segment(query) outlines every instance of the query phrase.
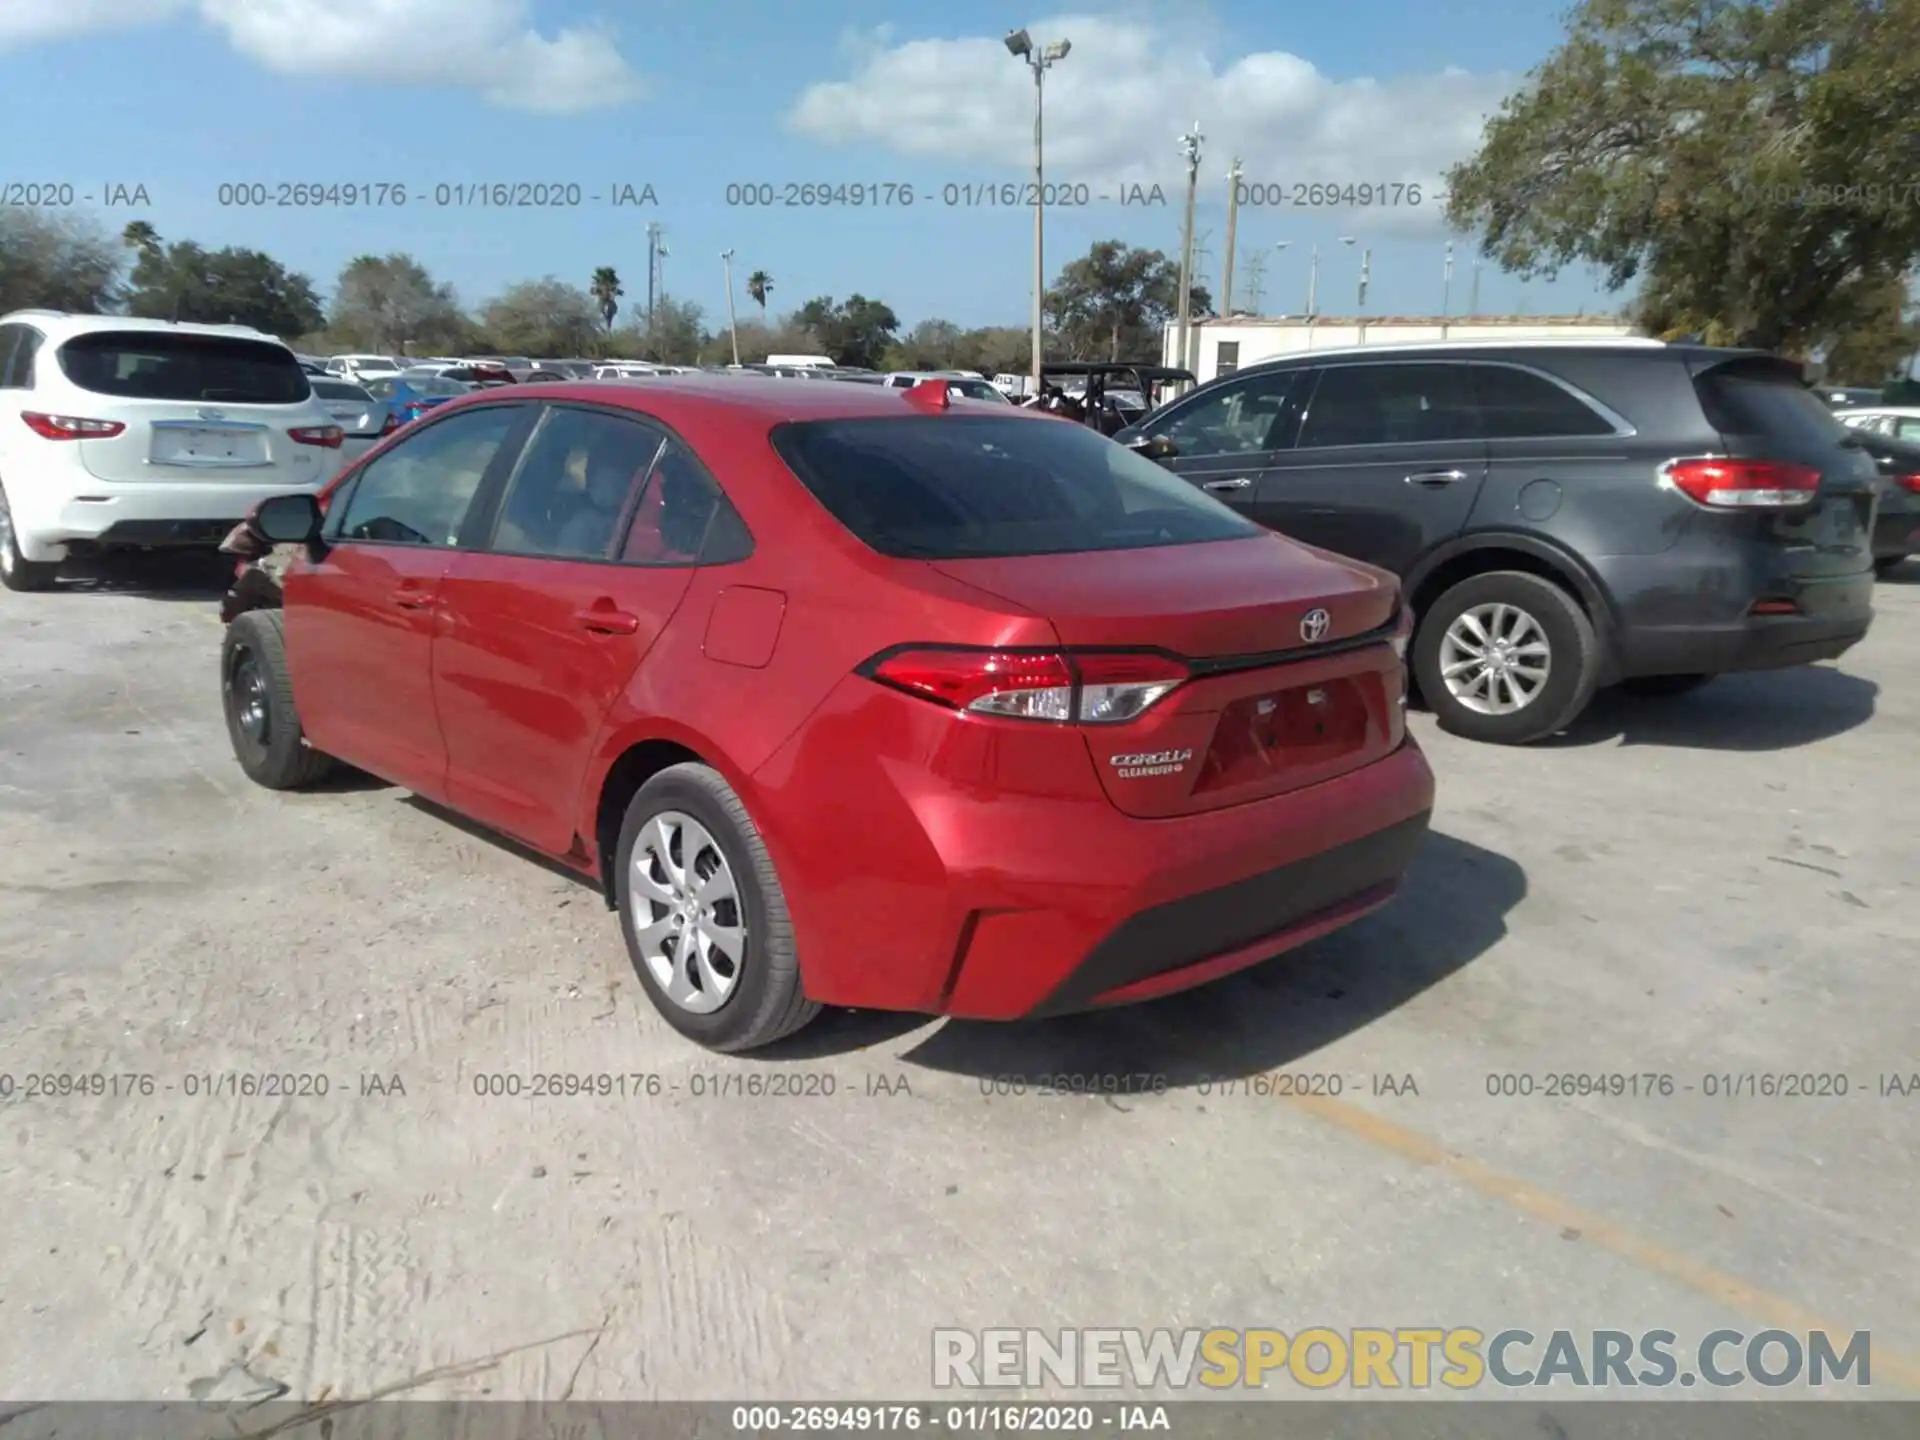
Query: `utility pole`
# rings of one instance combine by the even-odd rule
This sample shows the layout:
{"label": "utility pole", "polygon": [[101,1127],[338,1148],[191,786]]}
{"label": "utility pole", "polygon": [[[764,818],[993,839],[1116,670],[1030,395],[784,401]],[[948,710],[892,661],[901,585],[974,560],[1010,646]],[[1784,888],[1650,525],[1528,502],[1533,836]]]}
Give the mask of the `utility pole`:
{"label": "utility pole", "polygon": [[1224,265],[1222,275],[1222,297],[1218,311],[1223,318],[1231,318],[1233,293],[1238,200],[1243,174],[1240,158],[1232,159],[1228,174],[1228,202]]}
{"label": "utility pole", "polygon": [[656,304],[656,291],[658,275],[658,252],[662,228],[657,222],[650,222],[646,228],[648,247],[647,278],[647,327],[650,333],[655,322]]}
{"label": "utility pole", "polygon": [[1190,370],[1191,291],[1193,284],[1193,244],[1197,183],[1203,138],[1197,121],[1191,130],[1181,138],[1180,149],[1189,170],[1183,228],[1182,259],[1180,269],[1180,287],[1177,299],[1178,368]]}
{"label": "utility pole", "polygon": [[1472,267],[1468,317],[1477,317],[1480,313],[1480,283],[1482,267],[1482,261],[1476,257]]}
{"label": "utility pole", "polygon": [[1310,322],[1317,318],[1317,286],[1319,270],[1319,247],[1316,241],[1311,250],[1309,282],[1306,305],[1306,319]]}
{"label": "utility pole", "polygon": [[1454,261],[1454,242],[1450,240],[1446,243],[1443,273],[1443,300],[1441,314],[1443,319],[1450,316],[1450,292]]}
{"label": "utility pole", "polygon": [[1371,247],[1362,250],[1357,295],[1358,314],[1364,317],[1367,307],[1367,296],[1370,280]]}
{"label": "utility pole", "polygon": [[729,326],[732,354],[732,362],[735,367],[740,365],[734,290],[732,279],[732,262],[735,252],[732,248],[722,252],[725,273]]}

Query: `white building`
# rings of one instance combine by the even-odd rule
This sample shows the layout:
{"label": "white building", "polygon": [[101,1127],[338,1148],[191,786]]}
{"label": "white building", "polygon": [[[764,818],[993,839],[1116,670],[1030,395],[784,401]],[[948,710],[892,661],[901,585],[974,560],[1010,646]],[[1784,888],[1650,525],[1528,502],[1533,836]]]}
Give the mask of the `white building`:
{"label": "white building", "polygon": [[1634,335],[1634,327],[1615,318],[1592,316],[1485,316],[1445,318],[1393,317],[1344,318],[1323,316],[1315,318],[1239,316],[1197,321],[1190,326],[1188,362],[1179,360],[1178,326],[1168,325],[1163,342],[1163,364],[1192,371],[1201,382],[1252,364],[1317,350],[1415,342],[1559,339],[1607,339]]}

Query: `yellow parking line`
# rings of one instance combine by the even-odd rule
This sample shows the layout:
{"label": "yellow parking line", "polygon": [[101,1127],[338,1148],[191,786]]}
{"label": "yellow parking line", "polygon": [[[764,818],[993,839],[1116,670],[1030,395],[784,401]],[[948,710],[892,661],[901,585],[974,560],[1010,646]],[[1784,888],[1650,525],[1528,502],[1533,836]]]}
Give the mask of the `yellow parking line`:
{"label": "yellow parking line", "polygon": [[[1636,1235],[1561,1198],[1447,1149],[1433,1140],[1344,1101],[1324,1097],[1293,1096],[1291,1102],[1334,1127],[1413,1163],[1430,1166],[1478,1193],[1549,1225],[1578,1231],[1580,1239],[1608,1251],[1649,1272],[1765,1321],[1768,1325],[1802,1334],[1819,1330],[1839,1338],[1859,1327],[1830,1324],[1792,1301],[1725,1274],[1693,1258]],[[1888,1377],[1903,1389],[1920,1392],[1920,1361],[1872,1346],[1872,1367],[1875,1381]]]}

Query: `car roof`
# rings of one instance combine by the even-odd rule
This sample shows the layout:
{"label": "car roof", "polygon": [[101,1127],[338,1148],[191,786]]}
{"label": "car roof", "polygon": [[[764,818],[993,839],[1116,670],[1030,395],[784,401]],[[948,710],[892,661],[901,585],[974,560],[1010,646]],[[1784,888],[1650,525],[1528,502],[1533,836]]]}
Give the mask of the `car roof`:
{"label": "car roof", "polygon": [[280,346],[293,353],[278,337],[248,326],[183,322],[159,319],[72,313],[48,309],[24,309],[0,315],[0,323],[29,323],[53,340],[100,331],[196,335],[225,338],[247,338]]}
{"label": "car roof", "polygon": [[[684,420],[751,420],[770,427],[788,421],[900,417],[929,414],[907,388],[844,384],[794,385],[782,379],[755,375],[721,375],[697,372],[663,375],[632,383],[616,379],[557,382],[540,386],[537,392],[542,402],[621,403],[622,399],[671,425]],[[1005,415],[1011,407],[961,398],[952,402],[955,409],[971,414]],[[500,391],[482,392],[449,403],[457,406],[500,402]],[[1037,412],[1021,412],[1037,421],[1053,419]]]}
{"label": "car roof", "polygon": [[1334,347],[1299,352],[1245,364],[1231,374],[1313,365],[1328,360],[1389,359],[1408,356],[1425,358],[1514,356],[1543,353],[1569,354],[1574,353],[1597,354],[1642,353],[1662,354],[1697,364],[1713,365],[1744,358],[1782,359],[1765,350],[1714,346],[1681,341],[1670,342],[1644,337],[1555,337],[1403,342]]}

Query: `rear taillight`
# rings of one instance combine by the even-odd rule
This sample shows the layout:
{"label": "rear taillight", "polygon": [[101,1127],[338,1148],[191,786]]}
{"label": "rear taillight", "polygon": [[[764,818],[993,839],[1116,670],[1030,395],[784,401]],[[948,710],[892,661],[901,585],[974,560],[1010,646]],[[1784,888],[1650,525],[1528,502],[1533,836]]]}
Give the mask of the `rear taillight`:
{"label": "rear taillight", "polygon": [[926,647],[889,651],[862,667],[862,673],[888,687],[970,714],[1058,723],[1117,724],[1132,721],[1181,685],[1191,673],[1183,663],[1155,652],[986,649]]}
{"label": "rear taillight", "polygon": [[1661,470],[1666,482],[1696,503],[1711,509],[1776,509],[1806,504],[1817,496],[1822,474],[1816,469],[1787,462],[1722,458],[1698,458],[1672,461]]}
{"label": "rear taillight", "polygon": [[110,421],[23,411],[21,419],[37,434],[51,440],[75,440],[91,438],[109,438],[120,435],[126,428],[123,423]]}
{"label": "rear taillight", "polygon": [[382,426],[381,432],[382,436],[390,434],[399,428],[400,422],[398,415],[393,412],[389,411]]}
{"label": "rear taillight", "polygon": [[1920,474],[1904,474],[1894,477],[1894,483],[1911,493],[1920,494]]}
{"label": "rear taillight", "polygon": [[289,436],[297,443],[333,449],[341,448],[345,434],[341,427],[334,425],[313,427],[297,427],[289,430]]}

